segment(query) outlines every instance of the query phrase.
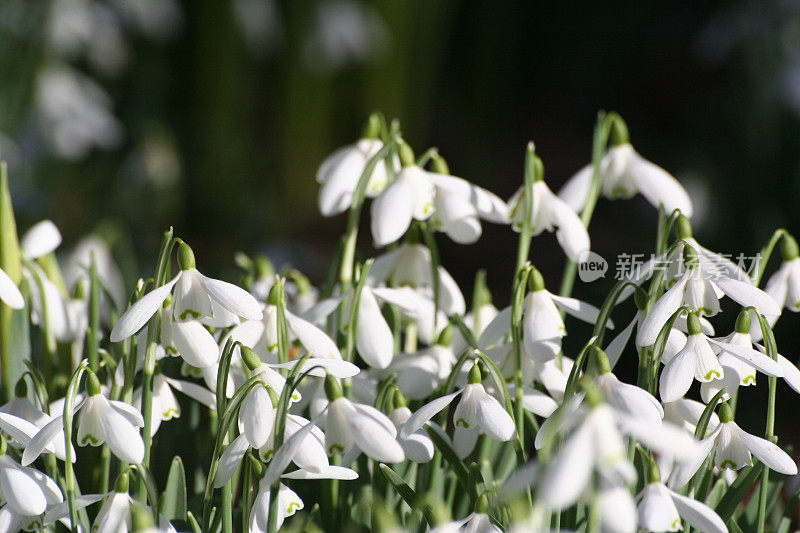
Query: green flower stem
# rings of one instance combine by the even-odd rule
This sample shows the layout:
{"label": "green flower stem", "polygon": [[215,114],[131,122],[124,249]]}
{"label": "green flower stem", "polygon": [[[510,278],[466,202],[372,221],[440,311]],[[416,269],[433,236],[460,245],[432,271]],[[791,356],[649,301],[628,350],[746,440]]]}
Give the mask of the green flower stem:
{"label": "green flower stem", "polygon": [[[17,231],[9,187],[7,165],[5,161],[0,161],[0,267],[17,286],[22,281],[22,269]],[[12,348],[12,319],[14,310],[0,301],[0,372],[4,401],[10,401],[14,395],[14,387],[17,380],[15,358]]]}
{"label": "green flower stem", "polygon": [[771,238],[760,252],[751,273],[751,279],[754,285],[758,286],[766,268],[768,262],[775,247],[782,237],[789,236],[789,234],[785,229],[781,228],[774,232]]}
{"label": "green flower stem", "polygon": [[100,319],[100,285],[94,253],[92,252],[90,262],[90,287],[88,307],[88,328],[86,334],[86,340],[85,353],[90,365],[90,369],[94,372],[98,372],[98,335]]}
{"label": "green flower stem", "polygon": [[[514,390],[515,394],[514,411],[514,417],[519,439],[524,444],[523,388],[522,371],[522,341],[523,333],[522,322],[524,307],[524,301],[531,269],[530,264],[523,264],[518,270],[515,280],[512,304],[512,313],[511,328],[514,354]],[[520,459],[524,462],[526,458],[524,446],[522,445]]]}
{"label": "green flower stem", "polygon": [[[144,422],[143,434],[144,446],[144,458],[142,464],[145,468],[149,468],[152,442],[153,392],[153,387],[156,357],[162,312],[160,308],[149,321],[147,335],[147,343],[142,372],[142,398],[141,403]],[[170,257],[175,241],[171,227],[164,235],[157,265],[156,274],[154,280],[154,289],[164,284]],[[144,502],[147,496],[145,486],[140,482],[138,490],[138,499]]]}
{"label": "green flower stem", "polygon": [[[615,122],[622,123],[622,119],[615,113],[607,113],[600,111],[598,115],[593,137],[592,154],[592,165],[593,169],[592,178],[586,201],[580,217],[584,227],[588,228],[601,191],[601,169],[602,161],[606,153],[607,145]],[[571,296],[577,271],[577,263],[571,259],[567,259],[564,270],[559,295],[567,297]]]}
{"label": "green flower stem", "polygon": [[77,368],[73,374],[70,380],[65,398],[63,413],[64,432],[66,456],[65,461],[65,482],[69,511],[71,530],[76,530],[77,518],[77,514],[75,506],[75,478],[73,470],[73,466],[72,431],[73,415],[75,400],[80,384],[81,378],[88,366],[88,361],[84,360]]}
{"label": "green flower stem", "polygon": [[[765,529],[765,525],[767,516],[767,500],[769,488],[769,475],[770,471],[765,465],[761,481],[759,496],[759,500],[757,526],[757,533],[763,533]],[[768,441],[773,442],[777,381],[777,377],[768,377],[769,391],[766,420],[765,437]],[[778,357],[775,339],[772,331],[765,317],[759,313],[757,314],[761,328],[767,355],[775,361]]]}

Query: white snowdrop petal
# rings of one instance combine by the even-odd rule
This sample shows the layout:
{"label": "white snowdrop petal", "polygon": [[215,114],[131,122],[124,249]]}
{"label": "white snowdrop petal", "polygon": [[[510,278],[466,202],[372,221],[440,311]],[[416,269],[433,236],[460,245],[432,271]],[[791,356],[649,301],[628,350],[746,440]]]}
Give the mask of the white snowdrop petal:
{"label": "white snowdrop petal", "polygon": [[582,211],[589,193],[593,171],[593,165],[590,164],[585,166],[570,178],[559,191],[558,196],[565,202],[578,214]]}
{"label": "white snowdrop petal", "polygon": [[735,430],[744,443],[748,450],[760,461],[772,470],[788,475],[794,475],[798,473],[797,466],[790,456],[777,445],[762,438],[750,434],[735,425]]}
{"label": "white snowdrop petal", "polygon": [[462,389],[452,393],[435,399],[419,408],[406,422],[399,431],[400,438],[407,438],[410,434],[414,433],[424,425],[434,416],[451,403],[454,398],[462,392]]}
{"label": "white snowdrop petal", "polygon": [[364,287],[361,293],[358,311],[356,331],[356,345],[359,355],[369,366],[380,369],[388,367],[394,355],[394,341],[392,332],[383,315],[376,299],[369,287]]}
{"label": "white snowdrop petal", "polygon": [[170,293],[173,287],[181,276],[180,272],[171,281],[160,287],[153,290],[145,295],[130,307],[119,319],[114,326],[110,335],[111,342],[118,342],[129,337],[141,329],[156,312]]}
{"label": "white snowdrop petal", "polygon": [[728,528],[716,512],[705,504],[671,490],[667,489],[673,501],[681,516],[694,528],[703,533],[728,533]]}
{"label": "white snowdrop petal", "polygon": [[33,516],[43,514],[48,504],[44,493],[35,479],[9,457],[4,457],[0,463],[0,493],[11,509],[23,515]]}
{"label": "white snowdrop petal", "polygon": [[31,227],[25,234],[20,241],[20,247],[25,257],[30,260],[36,259],[56,250],[61,243],[62,237],[58,229],[52,221],[48,220],[42,220]]}
{"label": "white snowdrop petal", "polygon": [[285,313],[287,324],[291,330],[297,337],[300,342],[313,357],[336,359],[341,359],[341,355],[339,350],[331,338],[320,329],[309,322],[301,318],[286,310]]}
{"label": "white snowdrop petal", "polygon": [[122,460],[134,464],[140,464],[144,457],[144,444],[138,429],[108,404],[107,409],[103,409],[101,420],[104,432],[105,441],[108,445],[113,454]]}
{"label": "white snowdrop petal", "polygon": [[598,499],[601,514],[600,519],[602,531],[612,533],[635,533],[637,529],[637,517],[636,508],[633,499],[627,489],[623,487],[614,487],[601,490]]}
{"label": "white snowdrop petal", "polygon": [[593,449],[594,445],[591,431],[584,425],[577,429],[569,438],[559,453],[550,461],[540,485],[540,496],[545,504],[554,509],[560,509],[572,505],[586,488],[593,470],[594,454],[586,452]]}
{"label": "white snowdrop petal", "polygon": [[[64,501],[49,508],[45,514],[42,523],[43,527],[63,519],[69,516],[69,501]],[[88,495],[76,495],[74,499],[74,505],[76,510],[82,509],[105,498],[106,494],[92,494]]]}
{"label": "white snowdrop petal", "polygon": [[302,468],[285,474],[281,477],[291,479],[304,479],[308,480],[321,479],[353,480],[359,477],[356,471],[346,467],[333,465],[329,465],[317,471],[309,471]]}
{"label": "white snowdrop petal", "polygon": [[239,412],[239,419],[240,423],[244,428],[244,432],[251,446],[257,449],[265,445],[272,431],[275,419],[275,414],[269,394],[265,388],[260,386],[252,389],[242,403]]}
{"label": "white snowdrop petal", "polygon": [[590,249],[590,239],[587,231],[580,219],[568,204],[553,194],[548,190],[550,196],[548,200],[548,205],[550,216],[554,223],[557,227],[556,232],[557,240],[564,250],[565,254],[574,261],[580,261],[585,252]]}
{"label": "white snowdrop petal", "polygon": [[198,273],[198,278],[200,283],[211,299],[235,315],[242,317],[248,320],[261,320],[263,317],[263,312],[260,304],[252,295],[242,288],[230,283],[208,277]]}
{"label": "white snowdrop petal", "polygon": [[133,425],[137,427],[144,427],[144,420],[140,411],[131,405],[121,401],[109,400],[109,404]]}
{"label": "white snowdrop petal", "polygon": [[0,298],[5,304],[14,309],[20,309],[24,307],[25,303],[24,298],[14,282],[11,279],[1,268],[0,271]]}
{"label": "white snowdrop petal", "polygon": [[685,349],[678,354],[666,365],[662,371],[659,382],[659,391],[662,401],[667,402],[672,402],[681,398],[690,388],[694,378],[696,359],[696,355],[690,350]]}
{"label": "white snowdrop petal", "polygon": [[[573,316],[590,324],[594,324],[598,319],[600,311],[599,309],[587,303],[577,299],[559,296],[548,292],[554,303],[568,314]],[[609,319],[605,326],[609,329],[614,329],[613,321]]]}
{"label": "white snowdrop petal", "polygon": [[479,426],[488,436],[495,440],[502,441],[508,441],[512,439],[516,433],[515,426],[513,420],[509,414],[500,404],[495,398],[488,394],[484,393],[479,399],[475,406],[476,412],[476,419]]}
{"label": "white snowdrop petal", "polygon": [[644,347],[654,344],[660,331],[669,318],[679,309],[682,301],[687,279],[685,276],[681,280],[677,282],[663,295],[658,299],[640,326],[637,333],[636,343],[638,347]]}
{"label": "white snowdrop petal", "polygon": [[709,338],[709,343],[717,346],[738,359],[747,363],[766,375],[770,376],[779,377],[783,377],[783,370],[780,364],[766,355],[753,349],[726,342],[720,342]]}
{"label": "white snowdrop petal", "polygon": [[371,458],[384,463],[395,463],[402,462],[405,457],[402,447],[392,434],[388,432],[386,427],[371,417],[357,416],[348,422],[354,438],[355,445]]}
{"label": "white snowdrop petal", "polygon": [[637,516],[640,527],[650,531],[678,531],[681,526],[681,518],[665,486],[659,483],[651,483],[644,488],[640,495],[640,499],[637,509]]}
{"label": "white snowdrop petal", "polygon": [[194,321],[189,321],[185,322],[172,322],[172,329],[173,341],[178,351],[179,355],[189,364],[195,367],[204,368],[215,365],[219,359],[219,347],[214,338],[208,330],[198,322]]}
{"label": "white snowdrop petal", "polygon": [[770,296],[760,289],[747,282],[724,277],[714,278],[714,283],[728,296],[742,306],[753,306],[762,314],[766,316],[777,316],[781,314],[781,306]]}
{"label": "white snowdrop petal", "polygon": [[270,462],[264,478],[262,478],[262,483],[266,483],[266,485],[272,485],[283,473],[286,468],[293,460],[299,449],[301,442],[310,434],[316,423],[320,415],[313,419],[286,440],[276,452]]}
{"label": "white snowdrop petal", "polygon": [[691,199],[681,184],[671,175],[663,169],[639,156],[634,154],[636,182],[640,192],[656,208],[663,203],[666,214],[670,214],[677,209],[688,218],[692,218],[693,208]]}
{"label": "white snowdrop petal", "polygon": [[211,391],[200,385],[186,381],[165,377],[165,379],[172,388],[179,391],[207,407],[212,411],[216,411],[216,395]]}
{"label": "white snowdrop petal", "polygon": [[400,239],[409,227],[414,213],[414,191],[410,182],[399,175],[373,202],[371,206],[371,228],[374,241],[377,247],[381,247]]}
{"label": "white snowdrop petal", "polygon": [[249,447],[249,442],[245,434],[239,436],[230,443],[221,456],[219,462],[218,468],[214,482],[214,487],[218,489],[225,485],[233,476],[244,457]]}
{"label": "white snowdrop petal", "polygon": [[786,358],[778,353],[778,363],[782,369],[784,381],[796,392],[800,393],[800,370]]}

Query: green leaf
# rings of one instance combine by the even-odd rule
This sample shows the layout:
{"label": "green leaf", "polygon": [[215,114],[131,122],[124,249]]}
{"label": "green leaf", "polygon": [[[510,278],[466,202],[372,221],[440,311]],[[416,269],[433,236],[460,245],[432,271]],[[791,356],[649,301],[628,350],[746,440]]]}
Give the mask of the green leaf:
{"label": "green leaf", "polygon": [[165,489],[161,497],[161,513],[166,519],[171,521],[176,520],[186,521],[187,512],[187,499],[185,473],[182,461],[179,456],[175,456],[171,464],[168,475]]}
{"label": "green leaf", "polygon": [[409,506],[413,509],[417,509],[421,510],[426,520],[431,528],[435,523],[430,508],[422,503],[419,497],[416,493],[395,471],[385,464],[380,463],[379,468],[382,474]]}
{"label": "green leaf", "polygon": [[757,481],[764,469],[761,463],[756,464],[745,468],[740,472],[737,478],[722,498],[715,508],[715,510],[722,520],[727,522],[732,517],[738,506],[743,500],[745,496],[750,489]]}
{"label": "green leaf", "polygon": [[474,487],[469,484],[469,472],[465,464],[459,457],[448,441],[441,436],[434,428],[427,426],[425,428],[437,449],[441,452],[443,457],[447,460],[462,487],[471,494],[473,501],[476,497],[474,494]]}

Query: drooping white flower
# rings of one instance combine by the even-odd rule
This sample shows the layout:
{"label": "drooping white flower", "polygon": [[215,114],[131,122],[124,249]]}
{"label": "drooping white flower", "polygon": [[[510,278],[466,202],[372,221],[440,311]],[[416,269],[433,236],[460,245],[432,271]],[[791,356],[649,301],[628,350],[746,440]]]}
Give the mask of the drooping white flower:
{"label": "drooping white flower", "polygon": [[[365,128],[364,136],[355,143],[339,149],[325,159],[317,172],[316,179],[321,185],[318,198],[318,204],[321,214],[327,217],[336,215],[345,211],[351,206],[353,194],[369,160],[378,153],[383,146],[383,142],[378,138],[379,130],[378,116],[372,115]],[[385,160],[381,159],[377,163],[371,174],[365,190],[366,197],[373,198],[382,192],[388,183],[388,178]]]}
{"label": "drooping white flower", "polygon": [[207,317],[214,317],[216,312],[225,312],[251,320],[261,320],[263,313],[261,307],[254,297],[241,288],[229,283],[204,276],[195,267],[194,254],[185,242],[180,244],[178,251],[179,265],[182,269],[172,280],[148,293],[127,310],[117,322],[112,330],[110,337],[111,342],[118,342],[136,333],[156,312],[175,287],[172,315],[176,323],[193,321]]}
{"label": "drooping white flower", "polygon": [[710,339],[703,334],[696,313],[690,313],[687,321],[689,334],[683,349],[666,363],[659,380],[659,390],[661,398],[664,402],[675,402],[688,391],[694,379],[703,382],[708,382],[724,377],[724,370],[712,348],[714,346],[725,353],[770,376],[782,377],[783,371],[778,363],[751,347]]}
{"label": "drooping white flower", "polygon": [[[800,254],[797,243],[794,238],[788,235],[784,235],[782,243],[782,251],[783,261],[780,267],[768,280],[764,291],[771,296],[779,305],[793,312],[800,312]],[[773,319],[771,325],[775,323]]]}
{"label": "drooping white flower", "polygon": [[[662,203],[667,214],[677,209],[687,217],[691,217],[693,213],[692,201],[687,192],[676,179],[663,169],[641,157],[629,143],[625,142],[610,148],[602,161],[600,170],[601,194],[610,200],[631,198],[639,192],[657,209]],[[589,164],[579,171],[567,181],[558,194],[575,212],[582,212],[587,199],[593,174],[593,165]]]}
{"label": "drooping white flower", "polygon": [[480,367],[475,363],[469,373],[468,383],[463,389],[435,399],[418,409],[404,424],[399,433],[401,438],[405,438],[417,431],[435,415],[450,404],[456,396],[462,395],[454,412],[455,432],[453,436],[453,446],[460,457],[466,457],[473,449],[481,432],[493,439],[500,441],[509,441],[515,436],[516,430],[513,420],[507,411],[492,395],[488,394],[483,386]]}
{"label": "drooping white flower", "polygon": [[114,489],[107,497],[96,517],[91,531],[98,533],[127,533],[131,528],[132,524],[131,507],[134,501],[128,493],[128,489],[129,481],[127,472],[123,472],[117,479]]}
{"label": "drooping white flower", "polygon": [[727,533],[728,529],[718,514],[704,503],[673,491],[661,482],[661,474],[657,465],[651,462],[647,471],[648,482],[636,498],[638,502],[636,511],[640,528],[650,531],[657,532],[678,531],[682,529],[681,520],[685,520],[695,529],[703,533]]}
{"label": "drooping white flower", "polygon": [[674,457],[680,457],[693,452],[695,444],[694,438],[682,429],[664,422],[653,422],[651,418],[632,415],[603,403],[599,390],[593,386],[588,389],[584,400],[579,396],[573,396],[565,407],[566,412],[556,420],[552,417],[543,424],[535,439],[536,449],[541,448],[560,432],[572,430],[557,455],[552,458],[540,481],[540,496],[545,504],[554,509],[559,509],[571,505],[582,495],[595,472],[611,487],[630,482],[635,478],[635,469],[628,459],[624,435],[629,436],[660,453]]}
{"label": "drooping white flower", "polygon": [[[590,240],[587,232],[576,212],[565,202],[551,191],[543,179],[537,179],[533,185],[533,197],[530,203],[531,209],[529,216],[532,226],[532,235],[536,236],[545,231],[551,232],[555,231],[558,241],[567,256],[574,261],[580,261],[585,254],[590,248]],[[523,187],[518,190],[508,203],[514,228],[518,229],[524,219]]]}
{"label": "drooping white flower", "polygon": [[[163,421],[168,421],[181,416],[181,407],[172,389],[178,390],[213,411],[216,411],[216,397],[214,393],[202,386],[191,382],[169,378],[159,372],[154,376],[153,387],[152,407],[153,417],[151,429],[151,434],[155,435]],[[133,406],[141,411],[141,388],[134,390]]]}
{"label": "drooping white flower", "polygon": [[[270,492],[271,488],[269,483],[265,483],[266,478],[262,478],[259,484],[259,489],[250,512],[249,532],[254,533],[266,533],[268,530],[270,501]],[[288,487],[280,483],[278,491],[278,509],[277,526],[279,530],[285,519],[293,515],[299,510],[303,508],[304,504],[297,494]]]}
{"label": "drooping white flower", "polygon": [[396,383],[399,389],[409,398],[413,400],[421,400],[426,398],[449,376],[457,357],[452,348],[453,327],[448,325],[441,333],[434,344],[424,348],[413,354],[399,354],[387,370],[396,374]]}
{"label": "drooping white flower", "polygon": [[0,300],[13,309],[20,309],[24,307],[25,303],[23,296],[13,281],[6,272],[0,269]]}
{"label": "drooping white flower", "polygon": [[[432,441],[428,434],[421,428],[406,437],[399,436],[398,439],[408,460],[418,463],[425,463],[429,461],[433,458],[434,450],[434,446]],[[398,389],[395,389],[393,397],[393,408],[389,415],[390,419],[394,424],[399,433],[403,426],[411,416],[411,412],[407,406],[402,392]]]}
{"label": "drooping white flower", "polygon": [[54,505],[64,500],[57,484],[48,476],[31,467],[23,466],[18,463],[10,456],[6,454],[5,442],[0,436],[0,504],[5,504],[15,513],[28,517],[42,515],[49,505]]}
{"label": "drooping white flower", "polygon": [[371,206],[371,229],[375,247],[385,246],[396,241],[402,237],[411,225],[412,220],[424,221],[431,217],[434,211],[434,203],[435,187],[429,178],[427,172],[415,164],[413,153],[406,143],[401,143],[400,148],[400,155],[402,167],[394,181],[386,187],[374,201]]}
{"label": "drooping white flower", "polygon": [[790,456],[774,443],[746,432],[734,422],[732,410],[724,401],[719,408],[719,424],[709,435],[700,441],[694,453],[690,454],[678,461],[669,478],[668,485],[674,489],[679,489],[687,484],[707,458],[711,457],[714,465],[720,469],[738,470],[751,463],[753,455],[768,468],[787,475],[795,475],[798,471],[797,466]]}
{"label": "drooping white flower", "polygon": [[353,402],[342,396],[338,381],[330,374],[325,380],[325,389],[329,400],[325,425],[325,447],[329,454],[337,453],[344,454],[357,449],[376,461],[391,463],[401,462],[406,458],[402,447],[396,439],[397,431],[391,420],[378,410],[370,406]]}
{"label": "drooping white flower", "polygon": [[605,484],[601,483],[601,487],[597,495],[597,503],[600,510],[600,521],[601,531],[611,533],[635,533],[637,530],[637,520],[635,503],[627,487],[610,484]]}
{"label": "drooping white flower", "polygon": [[708,274],[703,269],[699,255],[693,246],[683,246],[683,263],[686,268],[685,273],[657,300],[641,325],[637,333],[637,346],[648,346],[654,344],[663,326],[682,305],[702,315],[712,316],[719,311],[719,298],[724,294],[744,307],[752,306],[765,316],[776,316],[780,314],[780,306],[765,292],[755,287],[748,281],[733,278],[724,273]]}

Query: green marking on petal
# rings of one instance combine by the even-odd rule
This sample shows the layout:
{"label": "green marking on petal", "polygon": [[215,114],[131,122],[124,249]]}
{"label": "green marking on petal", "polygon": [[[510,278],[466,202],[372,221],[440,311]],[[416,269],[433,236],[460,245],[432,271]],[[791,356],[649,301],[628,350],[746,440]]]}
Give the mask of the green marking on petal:
{"label": "green marking on petal", "polygon": [[334,444],[329,447],[328,452],[330,454],[336,453],[343,454],[345,451],[343,447],[337,444]]}
{"label": "green marking on petal", "polygon": [[189,316],[193,319],[197,319],[201,317],[201,313],[198,312],[194,310],[187,309],[182,313],[178,316],[181,320],[185,320]]}
{"label": "green marking on petal", "polygon": [[713,369],[711,369],[705,374],[704,379],[709,381],[713,379],[714,377],[718,378],[722,377],[720,373],[717,371]]}
{"label": "green marking on petal", "polygon": [[729,460],[726,460],[721,463],[720,468],[722,469],[726,468],[733,469],[733,470],[737,469],[736,465],[733,461]]}
{"label": "green marking on petal", "polygon": [[101,440],[98,438],[90,434],[86,434],[81,440],[79,445],[83,446],[87,445],[87,443],[92,446],[98,446],[101,444]]}
{"label": "green marking on petal", "polygon": [[465,429],[467,429],[471,426],[462,418],[459,418],[459,419],[455,421],[455,426],[458,427],[459,425]]}

